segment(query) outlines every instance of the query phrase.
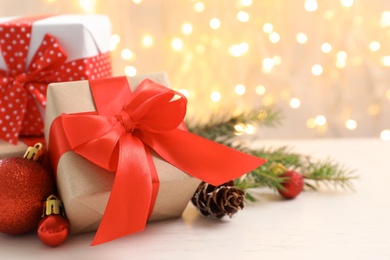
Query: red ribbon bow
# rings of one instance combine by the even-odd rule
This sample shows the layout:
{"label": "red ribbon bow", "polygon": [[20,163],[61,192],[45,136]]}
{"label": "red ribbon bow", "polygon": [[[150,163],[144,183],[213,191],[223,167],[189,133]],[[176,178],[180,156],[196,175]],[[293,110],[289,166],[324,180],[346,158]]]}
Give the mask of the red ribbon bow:
{"label": "red ribbon bow", "polygon": [[140,231],[145,227],[150,212],[154,202],[152,180],[155,169],[151,157],[150,148],[168,162],[187,173],[206,182],[217,185],[238,177],[252,170],[265,162],[265,160],[245,154],[200,137],[181,129],[180,125],[183,121],[186,111],[186,98],[179,93],[158,84],[150,80],[143,80],[132,95],[126,77],[105,80],[89,81],[96,106],[97,112],[62,115],[53,122],[50,133],[50,146],[53,146],[53,141],[61,139],[61,131],[66,138],[68,148],[56,148],[63,151],[53,160],[58,161],[62,153],[70,149],[94,163],[116,174],[110,197],[100,225],[92,245],[106,242],[121,236]]}

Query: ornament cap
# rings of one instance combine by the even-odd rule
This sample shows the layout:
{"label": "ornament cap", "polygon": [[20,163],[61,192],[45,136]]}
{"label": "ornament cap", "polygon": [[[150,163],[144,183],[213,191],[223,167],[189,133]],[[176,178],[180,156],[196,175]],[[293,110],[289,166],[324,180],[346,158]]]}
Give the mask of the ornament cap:
{"label": "ornament cap", "polygon": [[23,158],[31,160],[37,162],[42,163],[43,159],[44,152],[43,151],[43,147],[42,143],[36,143],[33,147],[31,146],[28,147],[23,157]]}
{"label": "ornament cap", "polygon": [[271,166],[270,167],[270,171],[276,175],[279,175],[284,173],[288,170],[283,164],[279,163],[278,163],[276,164],[275,164]]}
{"label": "ornament cap", "polygon": [[58,199],[55,195],[50,195],[47,199],[45,203],[44,202],[44,207],[43,216],[50,215],[60,215],[64,216],[64,209],[62,201]]}

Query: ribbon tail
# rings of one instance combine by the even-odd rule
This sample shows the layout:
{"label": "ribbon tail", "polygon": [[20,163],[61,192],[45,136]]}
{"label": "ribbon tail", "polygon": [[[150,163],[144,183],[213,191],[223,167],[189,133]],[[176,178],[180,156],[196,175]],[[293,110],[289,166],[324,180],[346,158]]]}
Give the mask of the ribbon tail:
{"label": "ribbon tail", "polygon": [[195,177],[213,185],[218,185],[236,178],[251,171],[266,162],[266,160],[258,157],[252,156],[193,134],[179,129],[175,129],[171,131],[163,133],[148,133],[146,134],[140,133],[140,138],[154,150],[163,158],[170,163],[185,172]]}
{"label": "ribbon tail", "polygon": [[144,229],[148,218],[152,196],[152,183],[148,161],[144,145],[139,139],[132,135],[122,135],[119,141],[119,157],[118,166],[114,182],[108,203],[104,214],[94,239],[91,245],[98,245],[132,233],[138,232]]}

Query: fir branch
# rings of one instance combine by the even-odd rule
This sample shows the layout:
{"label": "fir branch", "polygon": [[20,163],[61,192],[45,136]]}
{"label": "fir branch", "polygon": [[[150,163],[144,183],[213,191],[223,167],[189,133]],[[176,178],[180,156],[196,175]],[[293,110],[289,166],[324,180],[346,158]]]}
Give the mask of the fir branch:
{"label": "fir branch", "polygon": [[246,198],[252,202],[256,199],[250,194],[249,190],[254,188],[267,187],[274,189],[282,188],[282,183],[286,179],[279,176],[282,173],[273,171],[274,166],[280,164],[290,170],[294,170],[301,174],[305,180],[305,185],[310,188],[315,189],[322,183],[328,186],[332,183],[334,187],[339,187],[353,190],[353,186],[351,180],[358,177],[352,175],[352,171],[341,165],[328,159],[325,161],[314,161],[311,157],[296,153],[292,151],[286,146],[274,149],[265,149],[251,150],[233,141],[237,133],[235,127],[237,125],[255,124],[262,126],[274,127],[280,124],[281,118],[280,112],[270,109],[259,108],[252,111],[235,116],[229,117],[228,113],[211,116],[209,123],[202,125],[193,125],[187,123],[188,130],[191,132],[222,144],[261,158],[267,159],[266,163],[249,173],[233,181],[239,189],[246,191]]}
{"label": "fir branch", "polygon": [[[248,193],[248,189],[263,187],[268,187],[274,189],[281,188],[281,184],[285,179],[278,176],[283,172],[275,172],[273,169],[275,165],[282,164],[286,169],[294,170],[301,174],[305,180],[305,186],[316,190],[320,183],[328,184],[333,184],[334,187],[340,187],[344,189],[348,189],[353,190],[352,180],[357,177],[352,175],[353,171],[340,164],[329,159],[322,161],[314,161],[311,157],[292,152],[286,146],[274,149],[262,149],[256,150],[240,149],[243,151],[248,153],[268,160],[266,163],[241,178],[235,180],[235,185]],[[236,149],[239,147],[232,147]],[[252,199],[253,197],[249,194]]]}
{"label": "fir branch", "polygon": [[235,116],[230,116],[231,113],[228,111],[224,113],[220,113],[210,116],[210,119],[208,123],[201,125],[196,125],[186,122],[189,131],[198,135],[214,141],[222,142],[226,140],[230,139],[236,136],[236,131],[235,126],[239,124],[244,126],[248,124],[253,124],[270,127],[274,127],[280,124],[282,118],[280,112],[274,109],[270,108],[259,108],[246,112],[245,112]]}
{"label": "fir branch", "polygon": [[[329,159],[325,161],[320,161],[315,163],[309,162],[307,166],[302,173],[303,177],[306,181],[305,182],[306,185],[314,189],[318,186],[320,182],[328,186],[332,183],[335,188],[340,187],[343,189],[355,190],[350,180],[358,178],[353,174],[354,170],[347,169],[345,166],[333,161]],[[313,181],[315,185],[307,181]]]}
{"label": "fir branch", "polygon": [[245,175],[244,179],[242,178],[235,180],[235,184],[240,188],[246,190],[251,188],[268,187],[274,189],[279,188],[283,188],[281,184],[285,179],[278,176],[282,172],[278,173],[273,170],[274,166],[280,164],[287,168],[295,168],[301,166],[301,156],[298,154],[289,151],[287,147],[282,147],[275,149],[265,149],[265,148],[257,150],[242,149],[241,147],[235,146],[233,148],[261,158],[267,159],[267,162],[256,169]]}
{"label": "fir branch", "polygon": [[303,156],[297,153],[293,152],[290,148],[286,146],[281,146],[283,147],[273,148],[264,148],[257,150],[250,150],[248,149],[244,151],[247,152],[255,156],[266,159],[268,160],[267,164],[271,165],[272,164],[279,163],[283,165],[287,168],[295,167],[299,167],[303,164],[302,163]]}

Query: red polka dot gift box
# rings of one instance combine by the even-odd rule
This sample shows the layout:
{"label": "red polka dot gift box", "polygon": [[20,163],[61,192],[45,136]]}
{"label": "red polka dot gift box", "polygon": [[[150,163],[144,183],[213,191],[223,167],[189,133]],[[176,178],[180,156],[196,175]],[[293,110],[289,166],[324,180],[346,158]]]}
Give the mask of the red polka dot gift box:
{"label": "red polka dot gift box", "polygon": [[111,76],[111,66],[109,54],[109,44],[111,33],[111,26],[108,17],[101,15],[59,15],[55,16],[13,17],[0,18],[0,158],[23,155],[29,138],[43,137],[44,119],[46,104],[46,91],[49,83],[104,78]]}

